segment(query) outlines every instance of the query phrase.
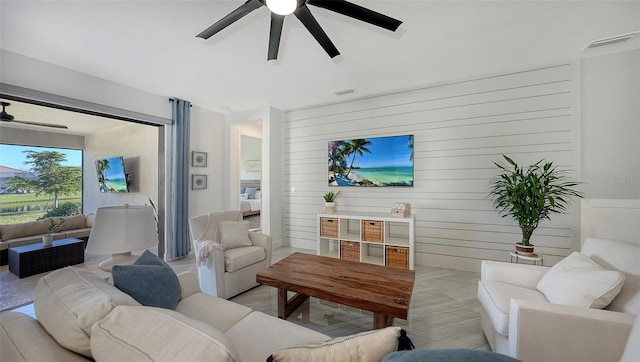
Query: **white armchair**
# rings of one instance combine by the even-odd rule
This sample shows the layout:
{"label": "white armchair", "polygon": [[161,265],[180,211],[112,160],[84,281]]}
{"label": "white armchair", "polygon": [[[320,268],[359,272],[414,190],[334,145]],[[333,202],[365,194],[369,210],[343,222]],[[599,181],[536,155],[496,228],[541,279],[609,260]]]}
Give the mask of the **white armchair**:
{"label": "white armchair", "polygon": [[197,261],[198,277],[201,290],[205,293],[227,299],[258,285],[256,281],[256,273],[271,265],[272,253],[272,240],[271,236],[255,232],[248,231],[248,237],[252,245],[230,248],[226,250],[223,246],[220,231],[220,221],[242,221],[242,211],[232,210],[196,216],[190,219],[189,225]]}
{"label": "white armchair", "polygon": [[505,354],[526,362],[533,361],[618,361],[622,357],[635,317],[640,311],[640,245],[619,241],[590,238],[585,241],[581,252],[606,269],[620,271],[626,276],[621,291],[605,309],[598,309],[550,303],[542,292],[536,289],[539,282],[550,268],[537,266],[490,261],[483,261],[481,267],[481,277],[478,288],[478,298],[482,306],[481,321],[482,327],[493,351]]}

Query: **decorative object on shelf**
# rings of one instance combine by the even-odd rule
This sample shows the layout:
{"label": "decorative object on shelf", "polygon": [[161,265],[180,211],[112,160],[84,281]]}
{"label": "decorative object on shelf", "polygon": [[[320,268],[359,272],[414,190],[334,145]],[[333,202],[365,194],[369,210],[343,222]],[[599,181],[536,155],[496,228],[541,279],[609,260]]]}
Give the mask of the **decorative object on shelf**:
{"label": "decorative object on shelf", "polygon": [[110,272],[113,265],[129,265],[134,263],[138,256],[130,254],[133,251],[146,249],[158,245],[157,225],[155,220],[153,208],[146,205],[142,206],[125,204],[124,206],[106,207],[98,208],[93,226],[88,241],[86,252],[95,255],[112,254],[112,257],[99,264],[99,269]]}
{"label": "decorative object on shelf", "polygon": [[583,193],[574,189],[580,182],[568,181],[566,175],[568,171],[559,169],[550,162],[545,163],[541,160],[528,167],[526,170],[506,155],[502,156],[512,166],[512,170],[494,162],[503,172],[493,178],[490,182],[490,192],[488,196],[492,199],[494,206],[503,217],[510,216],[517,222],[522,231],[522,239],[520,243],[516,243],[516,251],[522,255],[533,255],[534,245],[530,245],[530,237],[542,219],[550,219],[550,214],[557,213],[565,213],[567,208],[571,203],[573,197],[582,198]]}
{"label": "decorative object on shelf", "polygon": [[192,190],[196,190],[205,189],[207,188],[207,175],[194,175],[196,174],[192,175]]}
{"label": "decorative object on shelf", "polygon": [[192,151],[192,167],[206,167],[207,165],[207,153],[205,152]]}
{"label": "decorative object on shelf", "polygon": [[66,221],[64,219],[60,219],[60,222],[54,222],[54,218],[50,218],[50,224],[48,228],[49,233],[45,235],[42,236],[43,245],[44,247],[48,247],[52,245],[53,237],[52,233],[57,232],[58,232],[59,227]]}
{"label": "decorative object on shelf", "polygon": [[325,201],[325,209],[326,213],[334,213],[335,211],[335,199],[341,194],[341,190],[337,192],[330,191],[324,194],[323,197]]}
{"label": "decorative object on shelf", "polygon": [[247,160],[245,164],[245,171],[250,172],[260,172],[261,170],[261,160]]}
{"label": "decorative object on shelf", "polygon": [[406,217],[410,216],[411,212],[409,203],[394,203],[391,212],[391,216],[396,217]]}

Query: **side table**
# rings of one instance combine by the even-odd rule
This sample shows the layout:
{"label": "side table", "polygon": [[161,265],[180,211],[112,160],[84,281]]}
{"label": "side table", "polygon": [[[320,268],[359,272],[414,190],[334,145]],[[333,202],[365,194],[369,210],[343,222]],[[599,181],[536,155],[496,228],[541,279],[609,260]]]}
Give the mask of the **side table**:
{"label": "side table", "polygon": [[520,259],[530,261],[532,261],[534,265],[537,265],[537,262],[540,262],[540,265],[543,266],[543,257],[544,256],[535,254],[529,255],[524,255],[520,254],[516,251],[510,251],[511,262],[513,263],[515,258],[515,262],[518,263]]}
{"label": "side table", "polygon": [[67,239],[54,240],[52,246],[45,247],[40,243],[9,248],[8,257],[9,271],[21,278],[76,264],[84,263],[84,241],[72,238],[65,238]]}

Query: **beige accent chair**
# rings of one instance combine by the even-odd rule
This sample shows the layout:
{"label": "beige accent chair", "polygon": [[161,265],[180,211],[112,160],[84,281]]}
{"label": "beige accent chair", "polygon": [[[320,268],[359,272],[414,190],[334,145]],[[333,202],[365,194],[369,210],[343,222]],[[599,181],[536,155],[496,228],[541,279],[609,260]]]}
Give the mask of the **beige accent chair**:
{"label": "beige accent chair", "polygon": [[237,210],[208,213],[207,214],[193,217],[189,222],[192,239],[197,262],[198,277],[201,290],[205,293],[227,299],[258,285],[255,278],[258,272],[271,265],[272,255],[272,240],[271,236],[252,231],[247,232],[252,245],[233,248],[225,250],[221,242],[220,231],[220,221],[242,221],[242,212]]}
{"label": "beige accent chair", "polygon": [[[625,351],[635,317],[640,313],[640,245],[614,240],[587,238],[583,244],[581,252],[606,270],[616,270],[624,274],[624,283],[621,290],[609,305],[603,309],[597,309],[561,304],[550,303],[542,292],[537,289],[539,282],[550,268],[538,266],[483,260],[481,266],[481,277],[478,288],[478,298],[481,304],[481,324],[492,350],[525,361],[619,361]],[[638,352],[627,351],[626,355],[633,355]]]}

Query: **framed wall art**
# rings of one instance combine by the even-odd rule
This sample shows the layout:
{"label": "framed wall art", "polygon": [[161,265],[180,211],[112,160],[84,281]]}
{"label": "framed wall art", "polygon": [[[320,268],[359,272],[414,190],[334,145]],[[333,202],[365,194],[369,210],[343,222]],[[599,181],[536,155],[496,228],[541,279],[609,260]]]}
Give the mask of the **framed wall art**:
{"label": "framed wall art", "polygon": [[192,167],[206,167],[207,165],[207,154],[206,152],[202,152],[192,151]]}
{"label": "framed wall art", "polygon": [[196,174],[192,175],[192,190],[208,189],[207,188],[207,175],[194,175]]}

